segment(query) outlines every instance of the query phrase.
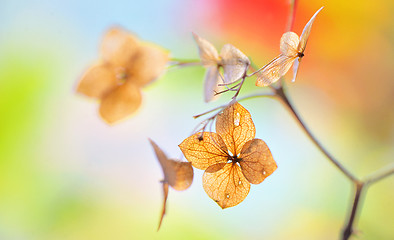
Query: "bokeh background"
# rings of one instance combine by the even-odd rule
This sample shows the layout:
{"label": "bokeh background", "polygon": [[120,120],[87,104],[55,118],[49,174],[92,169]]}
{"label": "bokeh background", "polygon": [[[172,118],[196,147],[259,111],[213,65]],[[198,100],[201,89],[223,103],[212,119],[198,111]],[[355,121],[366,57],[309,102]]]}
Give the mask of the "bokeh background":
{"label": "bokeh background", "polygon": [[[182,157],[177,145],[188,136],[198,121],[191,117],[227,101],[232,97],[224,94],[216,103],[203,104],[202,85],[205,70],[201,67],[171,69],[157,81],[144,89],[143,105],[135,116],[115,126],[108,126],[98,116],[96,103],[74,92],[76,83],[88,66],[98,58],[98,48],[103,34],[110,26],[120,25],[134,32],[143,39],[163,46],[171,51],[174,58],[197,59],[197,50],[191,36],[192,30],[220,47],[230,42],[249,56],[257,66],[262,66],[279,53],[279,40],[286,27],[290,4],[288,0],[240,1],[236,0],[101,1],[2,0],[0,4],[0,239],[207,239],[336,239],[343,224],[352,198],[352,185],[313,145],[283,107],[273,99],[254,99],[242,103],[252,114],[257,130],[257,136],[267,142],[280,168],[260,185],[254,185],[245,201],[235,207],[223,210],[206,195],[201,184],[202,171],[196,170],[192,187],[183,192],[170,191],[167,211],[161,230],[156,232],[162,201],[161,185],[162,173],[147,139],[152,137],[170,157]],[[315,21],[297,81],[288,85],[289,94],[297,109],[315,134],[342,163],[360,178],[393,162],[394,152],[394,72],[392,67],[394,58],[394,3],[390,0],[364,1],[300,1],[298,6],[294,29],[298,34],[317,9],[326,6]],[[362,202],[362,211],[357,222],[358,239],[394,239],[394,181],[392,177],[371,186]],[[241,95],[266,91],[254,87],[252,78],[241,91]]]}

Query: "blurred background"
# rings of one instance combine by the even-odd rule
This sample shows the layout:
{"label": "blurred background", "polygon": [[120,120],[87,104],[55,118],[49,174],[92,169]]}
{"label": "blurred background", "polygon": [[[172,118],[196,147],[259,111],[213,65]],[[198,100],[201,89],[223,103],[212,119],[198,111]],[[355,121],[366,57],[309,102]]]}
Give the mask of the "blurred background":
{"label": "blurred background", "polygon": [[[187,137],[198,122],[191,117],[228,101],[232,95],[224,94],[218,101],[207,104],[203,102],[202,85],[205,71],[202,67],[172,68],[160,79],[144,89],[142,106],[135,116],[114,126],[108,126],[98,116],[97,103],[75,93],[75,85],[83,73],[98,57],[98,48],[104,33],[110,26],[119,25],[137,34],[141,39],[156,43],[170,50],[173,58],[196,59],[198,54],[191,35],[192,31],[209,40],[219,49],[226,43],[231,43],[248,55],[257,66],[262,66],[279,54],[279,40],[286,28],[290,0],[239,1],[233,0],[189,1],[179,0],[157,1],[97,1],[1,0],[0,8],[0,239],[217,239],[336,239],[344,223],[352,197],[352,185],[314,146],[282,106],[273,99],[253,99],[242,103],[252,114],[257,130],[256,136],[267,142],[278,165],[278,170],[260,185],[253,185],[247,198],[238,206],[223,210],[204,193],[201,181],[203,171],[196,170],[192,187],[182,193],[170,190],[166,214],[161,230],[156,232],[162,203],[161,170],[147,139],[152,138],[170,157],[181,158],[181,153],[177,145]],[[300,0],[297,10],[294,31],[300,35],[304,26],[318,8],[325,6],[314,23],[296,83],[287,82],[289,95],[300,114],[325,147],[359,178],[394,162],[394,72],[392,67],[394,58],[394,2],[390,0],[366,1],[310,1]],[[362,210],[357,223],[358,239],[394,239],[394,178],[390,177],[371,186],[362,202]],[[266,91],[255,86],[251,78],[241,92],[241,96]]]}

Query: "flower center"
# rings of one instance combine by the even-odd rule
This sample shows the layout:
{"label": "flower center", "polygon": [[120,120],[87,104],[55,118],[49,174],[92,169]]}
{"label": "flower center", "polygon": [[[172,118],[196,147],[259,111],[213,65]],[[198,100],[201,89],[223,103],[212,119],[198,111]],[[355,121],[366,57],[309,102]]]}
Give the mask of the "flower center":
{"label": "flower center", "polygon": [[232,162],[233,163],[237,163],[241,161],[243,159],[241,158],[240,158],[237,156],[236,155],[234,156],[229,155],[228,158],[228,160]]}
{"label": "flower center", "polygon": [[298,54],[299,59],[300,58],[304,57],[304,53],[300,52]]}

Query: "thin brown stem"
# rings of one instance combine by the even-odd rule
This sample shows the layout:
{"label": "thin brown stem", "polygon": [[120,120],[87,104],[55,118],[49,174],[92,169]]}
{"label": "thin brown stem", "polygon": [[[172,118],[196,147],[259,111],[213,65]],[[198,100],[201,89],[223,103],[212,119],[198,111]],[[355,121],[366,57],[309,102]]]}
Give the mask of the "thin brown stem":
{"label": "thin brown stem", "polygon": [[353,225],[355,220],[357,216],[357,210],[359,209],[359,205],[362,193],[365,186],[366,185],[362,182],[357,181],[356,183],[355,181],[355,190],[354,199],[352,203],[350,215],[349,214],[348,220],[342,232],[342,240],[348,240],[350,237],[354,232]]}
{"label": "thin brown stem", "polygon": [[354,182],[356,182],[359,180],[349,171],[333,156],[328,152],[312,133],[305,123],[303,121],[289,100],[282,86],[280,86],[274,90],[276,95],[287,108],[288,108],[307,135],[311,140],[317,147],[328,159],[331,162],[348,178]]}

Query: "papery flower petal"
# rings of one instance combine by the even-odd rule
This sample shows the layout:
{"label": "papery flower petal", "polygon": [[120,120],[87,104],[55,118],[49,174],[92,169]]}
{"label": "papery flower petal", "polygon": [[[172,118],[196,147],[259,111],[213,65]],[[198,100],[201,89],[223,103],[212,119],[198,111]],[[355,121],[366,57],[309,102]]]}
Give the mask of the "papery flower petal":
{"label": "papery flower petal", "polygon": [[127,73],[131,81],[138,86],[143,86],[150,83],[156,79],[164,72],[166,65],[169,61],[168,52],[161,48],[155,45],[151,44],[141,44],[134,56],[128,64],[127,67]]}
{"label": "papery flower petal", "polygon": [[262,87],[270,85],[275,82],[279,80],[283,75],[285,75],[290,68],[296,58],[297,57],[289,57],[283,54],[281,54],[267,65],[258,75],[256,81],[256,86]]}
{"label": "papery flower petal", "polygon": [[154,150],[158,160],[162,168],[164,175],[164,182],[166,182],[174,189],[179,191],[187,189],[191,184],[193,180],[193,170],[192,166],[190,162],[183,162],[176,160],[170,159],[169,160],[165,154],[154,141],[149,139],[150,142]]}
{"label": "papery flower petal", "polygon": [[241,160],[239,162],[243,173],[245,177],[250,183],[254,184],[258,184],[262,182],[265,178],[269,176],[277,169],[277,165],[273,158],[271,153],[268,147],[264,141],[260,139],[254,139],[247,142],[244,146],[239,157]]}
{"label": "papery flower petal", "polygon": [[250,64],[250,61],[248,57],[239,50],[232,45],[230,44],[225,44],[221,50],[220,56],[221,58],[221,65],[223,66],[224,74],[224,82],[227,83],[231,83],[240,79],[240,78],[244,76],[248,69]]}
{"label": "papery flower petal", "polygon": [[312,25],[315,20],[315,19],[317,15],[323,8],[322,6],[312,17],[305,26],[302,33],[300,37],[300,42],[298,47],[298,51],[302,53],[305,51],[306,46],[311,30]]}
{"label": "papery flower petal", "polygon": [[211,43],[197,35],[198,34],[193,33],[193,35],[194,39],[197,44],[202,65],[206,67],[211,66],[217,66],[220,60],[219,55],[216,49]]}
{"label": "papery flower petal", "polygon": [[294,57],[298,56],[299,37],[298,36],[296,33],[292,32],[287,32],[283,34],[280,41],[280,50],[282,54],[287,56],[290,57]]}
{"label": "papery flower petal", "polygon": [[245,199],[248,194],[250,190],[250,184],[244,176],[240,168],[237,164],[233,163],[220,163],[211,166],[207,168],[203,175],[203,187],[208,196],[214,200],[220,207],[225,208],[231,207],[237,205]]}
{"label": "papery flower petal", "polygon": [[115,73],[113,69],[110,65],[106,64],[97,64],[88,69],[87,71],[81,79],[77,87],[77,92],[81,93],[89,97],[100,99],[104,94],[113,89],[117,86],[117,81]]}
{"label": "papery flower petal", "polygon": [[117,87],[103,97],[101,102],[99,111],[102,118],[108,123],[114,123],[127,117],[133,113],[137,110],[141,103],[141,95],[140,91],[136,85],[125,82],[124,84]]}
{"label": "papery flower petal", "polygon": [[218,85],[221,79],[219,74],[219,68],[216,66],[212,66],[207,68],[204,84],[204,98],[205,102],[208,102],[213,100],[215,96],[215,92],[219,92],[221,88]]}
{"label": "papery flower petal", "polygon": [[217,134],[212,132],[204,132],[202,136],[201,133],[197,133],[185,139],[179,146],[185,157],[195,167],[199,169],[204,170],[210,166],[214,164],[223,162],[227,162],[228,158],[227,148],[221,137]]}
{"label": "papery flower petal", "polygon": [[222,113],[219,114],[216,120],[216,132],[220,135],[230,152],[234,155],[239,154],[244,144],[255,137],[255,132],[256,132],[254,124],[252,120],[251,115],[244,107],[237,102],[231,105],[224,109]]}
{"label": "papery flower petal", "polygon": [[136,37],[127,31],[119,27],[114,27],[109,29],[105,35],[102,42],[101,47],[101,52],[103,60],[110,63],[115,67],[126,67],[130,62],[140,45]]}

